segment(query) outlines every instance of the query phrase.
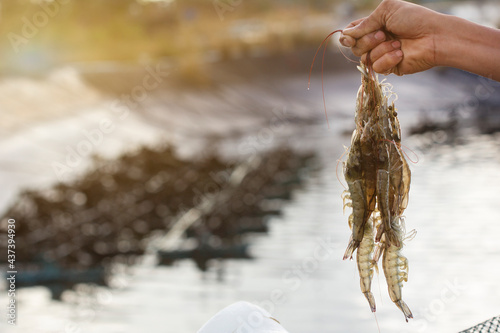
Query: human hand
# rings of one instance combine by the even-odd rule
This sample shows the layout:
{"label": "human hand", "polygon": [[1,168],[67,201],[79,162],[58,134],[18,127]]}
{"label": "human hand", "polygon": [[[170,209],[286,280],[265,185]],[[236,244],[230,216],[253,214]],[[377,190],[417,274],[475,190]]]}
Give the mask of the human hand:
{"label": "human hand", "polygon": [[426,70],[436,65],[436,56],[435,37],[439,29],[440,14],[421,6],[399,0],[384,0],[368,17],[357,20],[349,24],[343,31],[340,41],[342,45],[350,47],[355,55],[362,57],[362,61],[366,61],[368,51],[372,65],[374,71],[382,74],[394,73],[398,75],[409,74]]}

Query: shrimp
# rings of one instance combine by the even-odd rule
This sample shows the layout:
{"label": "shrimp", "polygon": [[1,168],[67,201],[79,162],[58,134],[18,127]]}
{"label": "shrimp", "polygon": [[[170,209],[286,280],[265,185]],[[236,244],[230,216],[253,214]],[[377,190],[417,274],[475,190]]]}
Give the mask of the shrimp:
{"label": "shrimp", "polygon": [[379,167],[377,171],[377,208],[380,213],[382,223],[381,224],[378,230],[376,240],[379,241],[383,232],[385,232],[390,242],[397,243],[397,240],[390,227],[391,213],[390,204],[392,197],[390,197],[390,156],[388,147],[384,144],[379,145],[378,155],[379,157]]}
{"label": "shrimp", "polygon": [[359,68],[362,74],[362,85],[358,93],[355,118],[356,126],[344,172],[349,187],[348,206],[353,208],[353,212],[349,218],[349,225],[352,230],[350,242],[343,259],[351,257],[357,248],[357,259],[361,290],[369,302],[372,312],[376,310],[374,297],[371,291],[371,281],[375,268],[378,272],[378,262],[381,258],[391,300],[403,311],[406,320],[413,317],[411,311],[402,298],[402,284],[408,277],[408,261],[401,253],[404,237],[404,226],[401,217],[407,206],[411,174],[408,164],[401,149],[401,131],[393,101],[389,106],[388,97],[383,93],[388,91],[387,85],[379,82],[368,66],[362,63]]}
{"label": "shrimp", "polygon": [[356,128],[353,133],[351,141],[351,147],[348,154],[347,161],[344,165],[344,173],[346,181],[348,185],[351,201],[350,205],[353,209],[352,216],[352,237],[342,259],[352,258],[353,254],[363,239],[364,227],[376,206],[376,153],[374,153],[375,142],[373,133],[376,128],[376,113],[370,111],[373,107],[371,102],[374,89],[371,86],[373,81],[369,79],[367,70],[363,63],[358,68],[362,73],[362,84],[358,91],[356,102],[356,111],[355,116]]}
{"label": "shrimp", "polygon": [[391,159],[391,189],[394,194],[391,209],[392,214],[396,216],[401,216],[406,208],[408,203],[408,197],[411,175],[411,173],[407,162],[401,149],[401,131],[394,103],[387,108],[387,115],[390,125],[387,130],[386,142],[390,143],[389,147]]}
{"label": "shrimp", "polygon": [[377,232],[376,239],[378,242],[384,232],[387,234],[386,239],[389,244],[400,245],[400,240],[397,236],[395,231],[391,229],[391,221],[393,216],[401,215],[404,209],[400,209],[402,198],[404,196],[403,179],[403,163],[404,157],[401,153],[399,146],[400,136],[399,124],[393,113],[394,105],[387,107],[387,98],[379,109],[379,124],[380,136],[378,142],[378,160],[379,164],[377,178],[377,202],[383,223]]}
{"label": "shrimp", "polygon": [[360,141],[359,131],[354,130],[347,161],[344,166],[344,173],[349,191],[349,197],[351,202],[346,205],[352,208],[352,213],[349,218],[350,226],[352,230],[352,236],[344,255],[344,259],[352,258],[353,253],[358,247],[363,238],[364,226],[369,217],[364,189],[365,185],[363,177],[363,172],[361,156]]}
{"label": "shrimp", "polygon": [[[343,257],[352,259],[354,253],[357,249],[356,261],[360,278],[361,290],[367,299],[373,313],[377,310],[371,288],[371,283],[374,269],[378,271],[378,262],[381,258],[391,300],[403,311],[406,320],[412,317],[412,313],[402,298],[402,284],[408,277],[408,260],[401,254],[405,234],[402,216],[408,204],[411,178],[411,171],[401,149],[401,130],[394,102],[388,103],[392,96],[391,85],[379,81],[371,66],[369,52],[366,58],[366,63],[360,62],[358,68],[361,73],[361,85],[356,96],[355,123],[356,127],[351,138],[351,145],[347,152],[347,158],[343,165],[344,176],[348,187],[342,194],[344,212],[346,207],[351,207],[352,211],[347,220],[351,233],[348,245]],[[310,75],[316,56],[323,45],[337,30],[327,36],[316,52],[311,66]],[[323,100],[326,115],[326,104],[323,91]]]}
{"label": "shrimp", "polygon": [[393,105],[388,106],[388,99],[384,94],[384,90],[369,66],[362,63],[358,68],[362,74],[362,85],[357,97],[357,110],[355,120],[357,124],[357,131],[362,133],[360,140],[362,167],[363,172],[365,204],[368,218],[377,207],[380,213],[382,223],[377,232],[376,240],[379,241],[383,233],[387,233],[387,242],[399,245],[399,241],[391,227],[391,217],[395,213],[391,209],[398,200],[395,199],[401,191],[395,191],[391,184],[400,178],[392,172],[394,162],[401,164],[400,155],[390,144],[393,138],[393,132],[399,133],[399,123],[396,129],[395,123],[391,118]]}
{"label": "shrimp", "polygon": [[382,92],[373,78],[373,74],[361,63],[360,69],[362,73],[362,82],[361,97],[358,93],[358,100],[361,99],[361,109],[358,111],[363,114],[359,117],[362,122],[357,124],[358,127],[362,126],[362,134],[360,138],[361,155],[365,184],[365,199],[367,206],[369,216],[375,209],[376,204],[377,170],[378,157],[377,156],[377,139],[379,135],[378,126],[378,114],[377,109],[382,101]]}
{"label": "shrimp", "polygon": [[[383,172],[379,169],[379,177],[378,184],[386,187],[383,189],[379,189],[379,195],[385,199],[378,202],[385,223],[377,232],[376,241],[380,240],[382,233],[387,232],[387,242],[396,246],[400,246],[401,239],[399,239],[389,223],[395,216],[401,216],[406,208],[408,203],[408,197],[411,173],[401,148],[401,132],[394,104],[380,109],[380,115],[383,135],[379,141],[379,161],[384,165],[388,162],[388,168],[384,168]],[[383,196],[386,190],[389,197]]]}
{"label": "shrimp", "polygon": [[357,253],[357,263],[360,279],[360,285],[362,293],[364,294],[370,306],[372,312],[376,312],[376,306],[374,297],[371,291],[371,285],[374,269],[373,253],[374,249],[374,243],[373,230],[374,220],[372,216],[364,227],[364,233],[363,238],[358,248]]}
{"label": "shrimp", "polygon": [[[413,318],[412,312],[407,305],[402,299],[402,292],[403,282],[407,282],[408,278],[408,260],[401,253],[403,243],[401,240],[401,245],[397,246],[393,244],[386,244],[383,248],[383,253],[382,264],[384,273],[388,287],[389,294],[391,299],[403,313],[407,322],[409,318]],[[401,217],[394,217],[392,225],[393,229],[397,231],[399,237],[402,239],[404,235],[404,226]]]}

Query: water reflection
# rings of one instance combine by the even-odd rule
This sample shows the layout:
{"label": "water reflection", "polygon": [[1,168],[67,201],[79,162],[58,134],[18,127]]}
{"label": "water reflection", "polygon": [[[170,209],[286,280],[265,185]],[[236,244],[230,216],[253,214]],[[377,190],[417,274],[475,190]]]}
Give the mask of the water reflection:
{"label": "water reflection", "polygon": [[[312,154],[296,153],[284,147],[262,154],[250,167],[241,162],[223,160],[214,153],[196,161],[181,160],[170,146],[153,149],[145,147],[110,161],[99,159],[92,171],[73,183],[60,183],[45,191],[26,191],[6,213],[6,217],[16,216],[16,240],[21,244],[33,244],[29,247],[20,247],[16,254],[17,266],[23,273],[18,280],[18,287],[42,285],[51,288],[54,298],[59,299],[65,289],[83,282],[105,284],[106,269],[119,258],[132,265],[138,256],[145,254],[148,246],[164,231],[169,236],[172,231],[174,240],[181,248],[166,248],[161,244],[157,246],[160,264],[169,266],[179,259],[192,258],[200,270],[207,271],[209,260],[225,258],[250,258],[242,237],[249,232],[267,232],[267,216],[280,215],[281,203],[291,198],[290,193],[302,183],[301,170],[311,164]],[[182,241],[184,230],[187,237],[195,240],[190,249]],[[274,201],[275,207],[269,210],[264,205]],[[7,247],[7,239],[1,239],[0,246]]]}
{"label": "water reflection", "polygon": [[[253,301],[272,311],[284,326],[293,332],[320,332],[377,331],[376,324],[359,289],[355,264],[340,260],[349,236],[346,217],[342,215],[341,186],[335,176],[336,158],[341,154],[341,147],[331,154],[331,134],[318,135],[314,128],[305,128],[301,136],[319,149],[323,169],[311,173],[303,188],[295,192],[289,205],[268,221],[269,234],[265,237],[246,237],[251,243],[249,252],[255,260],[243,262],[232,260],[214,261],[201,278],[192,261],[176,261],[172,267],[113,265],[113,290],[79,286],[63,294],[64,307],[46,300],[47,295],[36,289],[20,294],[20,298],[31,301],[22,308],[29,313],[33,323],[24,322],[15,332],[43,332],[36,327],[45,322],[46,313],[52,313],[59,318],[46,328],[68,325],[97,332],[147,330],[151,332],[192,332],[197,330],[207,318],[226,305],[241,299]],[[420,161],[412,166],[413,176],[410,204],[406,213],[407,226],[418,230],[418,236],[406,245],[404,251],[410,262],[409,280],[404,289],[405,297],[416,318],[407,324],[385,294],[384,280],[374,282],[374,293],[380,304],[377,313],[379,324],[383,330],[410,332],[456,332],[497,314],[500,310],[498,299],[500,292],[496,279],[500,272],[498,266],[500,248],[493,235],[500,232],[500,224],[492,222],[500,218],[497,208],[500,179],[498,172],[500,147],[496,136],[475,136],[467,138],[462,145],[429,144],[427,136],[408,137],[406,144],[419,150]]]}
{"label": "water reflection", "polygon": [[[212,2],[206,2],[195,12],[172,0],[171,6],[127,1],[115,8],[96,0],[93,6],[73,1],[37,36],[56,40],[65,46],[58,53],[64,61],[115,60],[74,65],[75,69],[61,69],[43,77],[54,59],[46,46],[33,39],[24,51],[30,64],[0,63],[5,73],[26,73],[39,79],[9,78],[1,83],[2,129],[9,134],[2,143],[3,193],[2,204],[15,195],[21,185],[45,189],[25,191],[9,213],[19,217],[19,271],[20,326],[4,328],[9,332],[194,332],[218,310],[239,299],[254,301],[271,311],[292,332],[377,332],[376,324],[359,289],[355,265],[340,260],[349,236],[346,216],[342,216],[341,187],[335,176],[335,165],[350,137],[339,135],[353,125],[352,112],[360,73],[344,71],[346,61],[329,49],[327,61],[335,71],[324,76],[332,131],[324,130],[320,75],[313,75],[313,90],[306,92],[307,70],[316,47],[332,26],[331,6],[322,1],[300,5],[290,12],[277,10],[282,2],[254,1],[225,14],[225,23],[204,18],[214,10]],[[414,175],[407,214],[408,227],[418,229],[418,236],[404,248],[412,269],[403,293],[416,317],[408,326],[385,295],[377,314],[382,331],[433,332],[455,332],[499,313],[498,265],[500,249],[495,235],[499,234],[498,189],[499,137],[478,135],[498,131],[498,86],[455,71],[441,70],[402,78],[390,77],[400,98],[397,104],[403,126],[417,123],[416,114],[423,108],[429,116],[404,144],[417,151],[420,161],[412,167]],[[92,150],[118,159],[96,159],[92,171],[77,181],[50,187],[54,175],[49,163],[67,158],[66,145],[76,147],[82,140],[80,130],[92,131],[106,116],[114,120],[117,130]],[[177,65],[175,74],[129,113],[127,123],[108,110],[109,100],[142,85],[147,67],[156,61]],[[243,177],[223,203],[214,204],[213,197],[246,159],[241,149],[261,154],[262,165]],[[19,31],[25,9],[8,0],[2,7],[2,31]],[[156,129],[180,149],[174,152],[170,145],[132,150],[141,141],[159,141]],[[282,144],[317,152],[324,169],[311,168],[310,155],[288,148],[271,149]],[[177,221],[191,221],[181,228],[185,237],[165,237]],[[260,16],[267,11],[274,11],[264,19],[245,20],[239,16]],[[224,159],[210,150],[219,144]],[[40,11],[34,1],[30,13]],[[0,301],[7,301],[6,293],[0,292]],[[32,61],[32,55],[38,53],[40,62]],[[28,126],[35,121],[44,122],[37,127]],[[239,161],[226,158],[237,153]],[[157,263],[150,253],[159,253]],[[77,174],[88,161],[83,159]]]}

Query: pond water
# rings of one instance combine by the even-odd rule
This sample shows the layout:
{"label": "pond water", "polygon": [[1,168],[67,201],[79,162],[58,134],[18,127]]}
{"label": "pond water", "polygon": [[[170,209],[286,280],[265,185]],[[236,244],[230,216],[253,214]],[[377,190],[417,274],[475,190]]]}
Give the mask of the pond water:
{"label": "pond water", "polygon": [[[275,142],[287,142],[291,145],[316,150],[320,157],[321,168],[310,171],[305,184],[285,207],[282,216],[271,218],[269,234],[249,236],[253,260],[216,262],[207,273],[200,273],[191,261],[182,261],[171,267],[156,267],[146,260],[143,265],[130,268],[128,274],[117,276],[111,289],[82,286],[64,295],[64,302],[52,301],[44,287],[18,290],[18,327],[12,327],[0,322],[1,331],[7,333],[90,332],[94,333],[165,332],[187,333],[196,331],[214,314],[225,306],[240,300],[255,302],[270,311],[291,333],[324,332],[378,332],[377,323],[360,291],[356,263],[341,260],[349,235],[347,215],[343,215],[341,194],[344,189],[336,175],[337,162],[350,138],[341,134],[352,122],[350,109],[359,80],[357,73],[341,79],[329,77],[324,85],[336,89],[331,99],[338,99],[337,113],[330,120],[331,130],[324,125],[295,126],[275,134]],[[412,165],[412,180],[409,206],[405,213],[407,230],[417,229],[417,236],[405,244],[404,253],[410,262],[409,279],[404,288],[404,298],[414,314],[414,319],[406,323],[402,314],[389,299],[383,275],[374,278],[373,288],[377,303],[377,320],[381,332],[457,332],[500,313],[500,287],[498,283],[500,255],[500,209],[500,138],[496,136],[467,135],[461,145],[428,144],[428,137],[409,137],[403,142],[417,153],[419,162]],[[402,123],[415,123],[419,109],[465,97],[462,90],[437,88],[450,85],[450,81],[442,82],[436,73],[407,79],[395,78],[400,96],[399,107],[409,111],[400,115]],[[305,99],[298,93],[293,100],[277,99],[293,111],[296,104],[303,109],[309,100],[314,112],[321,112],[320,89]],[[293,93],[303,81],[290,79],[286,88]],[[6,304],[7,293],[0,292],[0,304]],[[228,143],[227,150],[234,149],[236,143]],[[350,90],[350,95],[342,96],[342,92]],[[316,77],[313,83],[318,87],[319,81]]]}
{"label": "pond water", "polygon": [[[272,220],[270,234],[253,238],[251,250],[256,259],[249,261],[226,261],[215,266],[203,276],[190,261],[181,262],[172,268],[136,267],[132,276],[120,282],[117,289],[99,289],[87,295],[85,288],[68,296],[66,305],[50,301],[48,293],[42,289],[22,290],[19,295],[19,326],[6,332],[63,332],[65,327],[70,332],[194,332],[213,314],[230,303],[240,300],[253,301],[270,310],[290,332],[377,332],[377,325],[359,288],[355,263],[340,260],[349,235],[340,197],[343,189],[334,174],[338,151],[323,154],[324,168],[311,174],[305,188],[295,193],[293,201],[285,208],[283,216]],[[406,213],[407,227],[418,231],[416,238],[407,243],[404,252],[410,263],[410,275],[404,289],[404,297],[416,317],[407,324],[400,312],[388,298],[383,276],[375,278],[373,287],[378,306],[377,317],[381,332],[456,332],[500,313],[498,277],[500,273],[500,243],[496,237],[500,232],[499,192],[499,142],[490,137],[477,137],[465,146],[457,147],[440,146],[419,155],[420,161],[413,169],[411,200]],[[323,144],[321,151],[327,152],[328,144]]]}

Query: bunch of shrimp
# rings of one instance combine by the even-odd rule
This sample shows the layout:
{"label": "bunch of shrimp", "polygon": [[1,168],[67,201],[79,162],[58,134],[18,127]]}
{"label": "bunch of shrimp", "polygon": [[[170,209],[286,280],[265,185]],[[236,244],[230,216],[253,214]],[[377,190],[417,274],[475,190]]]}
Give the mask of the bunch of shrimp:
{"label": "bunch of shrimp", "polygon": [[382,257],[382,264],[391,299],[403,312],[407,321],[413,315],[402,299],[402,283],[407,280],[407,260],[401,253],[405,235],[401,217],[407,206],[411,175],[410,170],[400,146],[401,132],[394,101],[389,103],[392,93],[388,84],[379,82],[370,65],[362,63],[358,67],[362,75],[362,83],[357,95],[355,119],[356,127],[353,133],[344,168],[344,173],[348,188],[343,195],[344,205],[353,208],[348,220],[352,232],[350,240],[343,259],[351,258],[357,249],[356,261],[359,269],[361,289],[368,301],[372,312],[376,311],[375,301],[371,291],[371,280],[379,258]]}
{"label": "bunch of shrimp", "polygon": [[[371,66],[369,52],[365,63],[361,62],[358,68],[362,75],[362,83],[357,93],[355,117],[356,127],[352,135],[351,143],[344,166],[344,174],[348,188],[342,195],[344,206],[352,207],[352,212],[348,218],[349,226],[352,231],[349,243],[344,255],[344,259],[351,258],[357,249],[356,260],[360,277],[361,289],[368,301],[372,312],[376,311],[375,301],[371,290],[371,285],[374,269],[378,269],[378,260],[382,257],[382,264],[391,300],[402,310],[406,320],[413,317],[409,308],[402,299],[402,286],[408,277],[408,261],[401,253],[403,246],[403,240],[410,238],[405,235],[405,229],[402,217],[408,203],[411,174],[408,164],[401,149],[401,132],[390,84],[379,81]],[[315,59],[321,48],[331,36],[342,30],[335,30],[325,38],[314,56],[309,75],[309,83]],[[326,104],[323,88],[323,100],[326,114]],[[326,48],[326,46],[323,52],[322,69]]]}

